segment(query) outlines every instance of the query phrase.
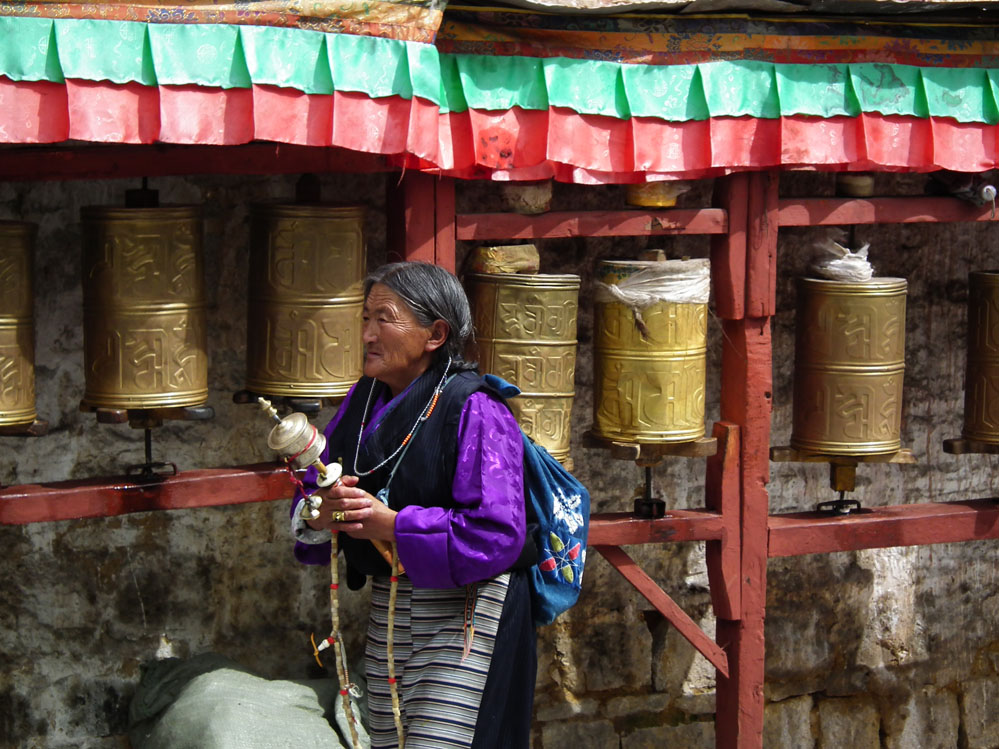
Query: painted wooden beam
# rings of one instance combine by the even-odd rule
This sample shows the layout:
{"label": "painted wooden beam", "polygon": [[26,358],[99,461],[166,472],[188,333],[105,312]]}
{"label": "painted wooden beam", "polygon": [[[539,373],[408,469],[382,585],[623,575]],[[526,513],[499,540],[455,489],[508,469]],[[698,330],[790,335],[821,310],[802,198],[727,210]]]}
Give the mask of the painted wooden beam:
{"label": "painted wooden beam", "polygon": [[923,502],[906,505],[867,508],[855,513],[840,515],[811,512],[774,515],[768,519],[770,557],[780,557],[876,548],[999,539],[999,498],[982,498],[943,503]]}
{"label": "painted wooden beam", "polygon": [[13,525],[74,519],[105,517],[156,510],[171,510],[230,505],[290,498],[294,495],[295,487],[283,463],[263,463],[243,466],[188,471],[147,481],[137,481],[135,477],[117,477],[23,485],[0,488],[0,524]]}
{"label": "painted wooden beam", "polygon": [[533,216],[510,213],[458,214],[456,237],[461,240],[539,239],[543,238],[668,235],[683,234],[723,234],[727,232],[727,216],[722,208],[674,209],[652,211],[636,210],[569,212],[552,212]]}
{"label": "painted wooden beam", "polygon": [[690,541],[721,540],[725,531],[721,514],[705,510],[670,510],[666,517],[658,519],[641,519],[630,513],[602,513],[591,515],[588,538],[588,544],[609,546]]}
{"label": "painted wooden beam", "polygon": [[134,145],[78,146],[70,148],[39,146],[20,146],[0,149],[0,181],[79,180],[213,174],[270,174],[293,173],[378,172],[395,170],[384,157],[331,147],[315,147],[269,143],[253,143],[239,146]]}
{"label": "painted wooden beam", "polygon": [[728,656],[659,586],[655,581],[651,578],[621,549],[613,546],[595,546],[594,548],[652,604],[677,630],[686,639],[724,676],[729,675]]}
{"label": "painted wooden beam", "polygon": [[886,197],[861,199],[845,198],[803,198],[783,199],[779,201],[778,220],[780,226],[819,226],[853,224],[969,222],[999,220],[999,214],[993,217],[991,205],[980,207],[956,198],[938,197]]}

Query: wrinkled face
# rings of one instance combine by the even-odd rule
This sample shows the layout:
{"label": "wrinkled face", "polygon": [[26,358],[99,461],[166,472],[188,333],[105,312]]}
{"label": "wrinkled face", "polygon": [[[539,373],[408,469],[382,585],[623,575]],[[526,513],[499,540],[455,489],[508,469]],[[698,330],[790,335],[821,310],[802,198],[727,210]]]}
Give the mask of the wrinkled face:
{"label": "wrinkled face", "polygon": [[[388,385],[394,395],[398,394],[430,366],[434,352],[446,339],[446,324],[439,320],[428,328],[422,327],[406,303],[393,291],[385,285],[376,283],[372,286],[364,303],[363,312],[362,339],[365,349],[363,375],[378,379]],[[441,337],[441,326],[445,331]]]}

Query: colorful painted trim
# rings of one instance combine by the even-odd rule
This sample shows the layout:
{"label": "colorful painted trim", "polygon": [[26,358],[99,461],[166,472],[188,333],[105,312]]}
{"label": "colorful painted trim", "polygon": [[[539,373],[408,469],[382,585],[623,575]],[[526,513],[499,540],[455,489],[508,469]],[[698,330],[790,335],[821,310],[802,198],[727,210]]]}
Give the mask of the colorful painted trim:
{"label": "colorful painted trim", "polygon": [[442,10],[434,0],[365,0],[361,2],[314,2],[309,4],[307,14],[303,12],[303,4],[294,0],[241,0],[237,2],[212,4],[178,2],[169,6],[156,3],[94,3],[90,4],[42,2],[5,4],[0,11],[3,16],[44,19],[71,19],[166,24],[210,25],[223,24],[305,29],[324,32],[366,35],[432,44],[442,18]]}

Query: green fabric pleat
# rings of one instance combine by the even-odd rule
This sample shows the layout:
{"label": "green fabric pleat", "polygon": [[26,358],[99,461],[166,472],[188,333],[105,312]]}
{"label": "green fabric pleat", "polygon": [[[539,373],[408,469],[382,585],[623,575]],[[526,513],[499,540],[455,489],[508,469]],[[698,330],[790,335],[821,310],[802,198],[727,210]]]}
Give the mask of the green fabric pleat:
{"label": "green fabric pleat", "polygon": [[981,69],[927,68],[921,70],[929,115],[951,117],[961,122],[983,122],[993,124],[998,121],[996,105],[986,71]]}
{"label": "green fabric pleat", "polygon": [[225,88],[250,88],[251,82],[241,40],[240,27],[224,25],[171,24],[148,24],[148,29],[158,81],[162,85],[195,85]]}
{"label": "green fabric pleat", "polygon": [[777,118],[782,114],[775,73],[776,65],[755,61],[740,61],[736,62],[716,62],[699,64],[707,106],[711,116],[748,116],[760,118]]}
{"label": "green fabric pleat", "polygon": [[862,63],[849,65],[852,83],[863,112],[875,112],[886,115],[906,115],[924,118],[929,116],[920,68],[912,66],[877,63]]}
{"label": "green fabric pleat", "polygon": [[447,100],[452,111],[462,111],[467,108],[495,111],[506,110],[515,106],[530,110],[547,110],[549,106],[548,88],[543,63],[541,59],[516,56],[503,58],[465,55],[444,55],[441,68],[454,66],[457,75],[445,78],[444,83],[447,88]]}
{"label": "green fabric pleat", "polygon": [[826,118],[840,116],[859,116],[861,109],[851,83],[848,66],[844,64],[792,65],[778,65],[776,72],[777,87],[781,110],[790,109],[799,114]]}
{"label": "green fabric pleat", "polygon": [[442,112],[528,110],[568,109],[581,114],[618,118],[647,117],[679,122],[721,117],[777,118],[782,116],[853,117],[865,112],[919,118],[948,117],[964,123],[999,123],[999,70],[972,68],[938,68],[883,63],[781,64],[750,60],[652,66],[575,58],[442,54],[432,45],[377,37],[329,33],[305,29],[215,24],[162,24],[121,21],[0,17],[0,74],[11,80],[63,82],[66,78],[147,85],[185,85],[225,88],[248,88],[256,82],[323,96],[337,91],[358,93],[371,97],[421,98],[439,105]]}
{"label": "green fabric pleat", "polygon": [[327,35],[318,31],[258,26],[246,26],[239,29],[249,77],[254,83],[295,89],[307,94],[333,94],[334,88],[327,51]]}
{"label": "green fabric pleat", "polygon": [[54,22],[50,19],[7,17],[0,17],[0,73],[13,81],[40,81],[63,82],[64,78],[58,58],[54,32]]}
{"label": "green fabric pleat", "polygon": [[59,19],[54,22],[55,36],[62,73],[66,78],[96,81],[105,80],[120,84],[135,82],[145,85],[157,85],[157,79],[145,23],[121,22],[113,24],[94,20],[72,19]]}

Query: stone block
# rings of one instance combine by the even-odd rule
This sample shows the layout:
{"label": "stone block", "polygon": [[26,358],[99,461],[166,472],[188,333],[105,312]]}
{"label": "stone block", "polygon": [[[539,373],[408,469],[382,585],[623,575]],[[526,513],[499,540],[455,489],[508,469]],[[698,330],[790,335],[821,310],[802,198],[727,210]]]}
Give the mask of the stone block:
{"label": "stone block", "polygon": [[542,741],[545,749],[601,749],[618,746],[621,741],[611,721],[600,721],[570,722],[558,722],[545,725],[542,730]]}
{"label": "stone block", "polygon": [[880,749],[880,716],[871,698],[866,696],[826,699],[818,702],[819,727],[818,734],[818,749],[842,749],[847,746],[853,749]]}
{"label": "stone block", "polygon": [[954,694],[929,687],[925,687],[914,692],[905,704],[885,717],[885,749],[951,749],[959,744],[960,712],[957,698]]}
{"label": "stone block", "polygon": [[993,678],[972,680],[964,684],[964,690],[961,696],[961,720],[967,740],[967,749],[991,749],[999,745],[999,714],[995,707],[999,700],[999,679]]}
{"label": "stone block", "polygon": [[[714,749],[715,743],[715,733],[713,721],[698,721],[691,723],[674,726],[657,726],[638,729],[626,735],[621,742],[621,749],[662,749],[662,747],[681,747],[685,749]],[[605,748],[611,746],[594,744],[589,746]]]}
{"label": "stone block", "polygon": [[614,718],[639,715],[643,713],[660,713],[668,707],[670,702],[669,695],[655,692],[643,695],[635,695],[616,697],[608,700],[604,707],[603,714],[610,718]]}
{"label": "stone block", "polygon": [[764,718],[763,745],[769,749],[813,749],[816,743],[812,722],[813,699],[807,695],[768,704],[765,708]]}
{"label": "stone block", "polygon": [[685,694],[678,697],[674,700],[675,707],[690,716],[713,715],[716,711],[716,694],[713,690],[709,692],[695,693]]}
{"label": "stone block", "polygon": [[577,699],[570,693],[566,693],[563,698],[555,699],[538,696],[535,701],[535,719],[540,722],[557,721],[562,721],[582,715],[592,715],[596,713],[598,708],[597,702],[593,699],[588,698],[582,699]]}

